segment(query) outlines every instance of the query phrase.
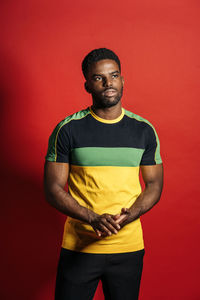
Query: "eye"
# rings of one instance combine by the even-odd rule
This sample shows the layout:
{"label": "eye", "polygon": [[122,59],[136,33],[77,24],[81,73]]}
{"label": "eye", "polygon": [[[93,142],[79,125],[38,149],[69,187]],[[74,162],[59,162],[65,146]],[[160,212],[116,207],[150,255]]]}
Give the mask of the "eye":
{"label": "eye", "polygon": [[99,76],[97,76],[93,79],[96,81],[100,81],[102,78]]}
{"label": "eye", "polygon": [[114,74],[113,73],[112,78],[118,78],[120,76],[118,74]]}

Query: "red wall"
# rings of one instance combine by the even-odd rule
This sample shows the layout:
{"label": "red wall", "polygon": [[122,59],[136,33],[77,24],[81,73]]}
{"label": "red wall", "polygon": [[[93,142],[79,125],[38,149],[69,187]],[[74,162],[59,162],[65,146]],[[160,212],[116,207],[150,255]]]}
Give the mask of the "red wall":
{"label": "red wall", "polygon": [[[161,201],[153,210],[142,217],[146,249],[145,262],[140,295],[140,300],[195,300],[200,299],[198,274],[199,275],[198,235],[199,223],[198,215],[200,206],[199,197],[200,188],[199,179],[199,84],[199,33],[200,23],[199,13],[200,3],[196,0],[157,0],[91,1],[20,0],[16,1],[1,1],[0,18],[2,23],[1,74],[0,88],[1,96],[0,124],[1,128],[1,246],[1,300],[53,300],[54,283],[64,221],[64,217],[45,202],[42,188],[43,166],[49,135],[56,124],[67,115],[86,107],[91,103],[90,97],[84,90],[80,65],[83,58],[89,51],[97,47],[107,47],[116,51],[122,62],[122,72],[126,80],[123,101],[124,107],[146,118],[154,124],[160,137],[162,158],[165,166],[165,187]],[[103,299],[100,284],[95,297],[96,300]]]}

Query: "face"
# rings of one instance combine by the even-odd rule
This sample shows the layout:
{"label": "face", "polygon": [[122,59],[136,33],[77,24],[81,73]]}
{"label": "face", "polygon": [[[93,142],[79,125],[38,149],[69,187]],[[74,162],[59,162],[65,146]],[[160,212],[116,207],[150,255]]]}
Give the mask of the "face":
{"label": "face", "polygon": [[97,62],[93,63],[90,67],[88,71],[87,78],[85,85],[87,91],[92,94],[93,102],[94,105],[99,108],[104,108],[111,107],[117,104],[120,100],[122,96],[123,90],[124,80],[120,73],[119,67],[117,63],[113,60],[109,59],[104,59]]}

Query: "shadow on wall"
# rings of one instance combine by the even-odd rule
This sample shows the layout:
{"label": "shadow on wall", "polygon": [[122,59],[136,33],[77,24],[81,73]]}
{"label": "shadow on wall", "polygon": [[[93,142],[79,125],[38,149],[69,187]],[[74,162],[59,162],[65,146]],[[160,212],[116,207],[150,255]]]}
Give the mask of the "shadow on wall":
{"label": "shadow on wall", "polygon": [[[28,117],[25,103],[29,103],[31,99],[32,89],[28,76],[28,72],[11,59],[8,55],[1,55],[2,72],[0,75],[0,97],[1,101],[0,108],[1,146],[0,150],[1,160],[1,171],[0,175],[1,189],[1,276],[1,289],[0,293],[1,299],[8,300],[13,299],[28,300],[33,300],[46,283],[50,281],[53,282],[55,278],[56,269],[63,229],[63,217],[46,203],[44,199],[42,182],[44,157],[45,153],[38,146],[34,148],[37,137],[33,135],[28,136],[25,126]],[[51,288],[52,300],[54,286],[52,284]],[[47,300],[51,300],[49,296]]]}
{"label": "shadow on wall", "polygon": [[[59,255],[64,225],[65,217],[45,202],[43,191],[43,167],[47,144],[48,136],[38,131],[38,123],[42,120],[42,112],[38,112],[34,105],[35,101],[34,97],[37,86],[23,62],[18,62],[7,54],[1,55],[0,62],[2,67],[2,71],[0,75],[0,112],[1,146],[0,150],[1,160],[1,171],[0,175],[1,189],[1,208],[0,217],[2,221],[1,226],[1,236],[2,240],[1,255],[2,259],[1,268],[1,276],[0,280],[2,285],[0,293],[1,299],[8,300],[12,299],[19,300],[53,300],[56,271]],[[103,299],[103,295],[100,281],[94,299]],[[38,114],[41,118],[41,120],[38,120]],[[35,119],[37,123],[36,128]]]}

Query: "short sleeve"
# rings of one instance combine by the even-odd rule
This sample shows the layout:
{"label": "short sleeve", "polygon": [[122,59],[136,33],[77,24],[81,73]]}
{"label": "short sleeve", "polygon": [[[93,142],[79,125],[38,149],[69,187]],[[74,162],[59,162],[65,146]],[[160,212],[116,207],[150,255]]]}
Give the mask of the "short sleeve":
{"label": "short sleeve", "polygon": [[70,146],[69,124],[65,124],[59,123],[54,130],[51,135],[49,139],[47,154],[45,158],[46,160],[56,162],[63,162],[68,163],[69,161],[69,155],[71,147]]}
{"label": "short sleeve", "polygon": [[147,125],[146,129],[145,130],[145,149],[141,160],[140,165],[153,165],[162,163],[162,160],[160,154],[160,144],[158,136],[153,126]]}

